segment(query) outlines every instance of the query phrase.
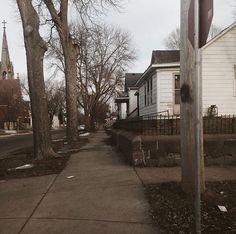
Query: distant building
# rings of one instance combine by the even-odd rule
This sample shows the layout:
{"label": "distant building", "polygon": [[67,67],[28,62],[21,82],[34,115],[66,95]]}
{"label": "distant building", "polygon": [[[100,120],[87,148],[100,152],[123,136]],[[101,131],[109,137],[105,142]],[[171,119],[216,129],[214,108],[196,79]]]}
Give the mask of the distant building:
{"label": "distant building", "polygon": [[120,94],[116,97],[115,102],[117,104],[118,118],[121,119],[138,116],[138,91],[137,93],[138,88],[136,85],[137,80],[141,77],[142,73],[126,73],[125,76],[125,90],[119,93]]}
{"label": "distant building", "polygon": [[25,128],[29,121],[28,114],[28,104],[23,101],[21,92],[21,88],[19,78],[15,79],[14,76],[14,70],[12,62],[11,63],[8,47],[6,32],[6,28],[5,26],[6,22],[4,21],[2,46],[2,50],[0,66],[0,129],[6,129],[10,130],[15,129]]}

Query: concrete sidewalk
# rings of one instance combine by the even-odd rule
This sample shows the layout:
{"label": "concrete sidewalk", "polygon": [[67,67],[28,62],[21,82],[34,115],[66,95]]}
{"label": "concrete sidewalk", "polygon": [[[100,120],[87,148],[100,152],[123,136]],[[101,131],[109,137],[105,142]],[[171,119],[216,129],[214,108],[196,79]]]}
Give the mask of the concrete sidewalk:
{"label": "concrete sidewalk", "polygon": [[[161,233],[153,226],[148,212],[149,206],[145,197],[143,185],[136,171],[131,167],[125,164],[122,159],[105,141],[108,138],[104,132],[99,132],[89,137],[89,143],[81,149],[79,153],[73,154],[67,166],[61,174],[39,177],[4,181],[0,181],[0,233],[7,234],[11,233],[50,234],[58,233],[72,234],[77,233],[92,234],[137,233],[144,234]],[[66,178],[69,176],[75,176],[72,178]]]}
{"label": "concrete sidewalk", "polygon": [[[180,167],[164,168],[133,168],[126,164],[118,153],[110,146],[105,143],[108,138],[104,132],[99,132],[89,136],[89,143],[82,148],[80,152],[72,155],[70,160],[67,166],[61,174],[38,177],[0,181],[0,234],[13,234],[17,233],[32,234],[97,234],[153,234],[161,233],[157,228],[153,226],[148,212],[149,206],[145,197],[144,192],[143,184],[176,181],[180,181],[181,171]],[[236,179],[236,167],[206,167],[206,180],[210,181],[219,180]],[[66,178],[72,176],[72,178]]]}

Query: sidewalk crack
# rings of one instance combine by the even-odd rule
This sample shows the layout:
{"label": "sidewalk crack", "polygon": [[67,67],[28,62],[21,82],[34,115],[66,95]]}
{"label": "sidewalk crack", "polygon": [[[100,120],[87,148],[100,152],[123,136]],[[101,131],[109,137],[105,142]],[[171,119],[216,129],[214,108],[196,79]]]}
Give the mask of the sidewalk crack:
{"label": "sidewalk crack", "polygon": [[40,199],[30,215],[25,222],[19,231],[18,234],[22,233],[22,232],[27,224],[28,224],[29,221],[32,217],[39,206],[42,202],[45,197],[55,182],[59,175],[58,173],[49,184],[46,189],[46,190],[43,194],[43,195]]}

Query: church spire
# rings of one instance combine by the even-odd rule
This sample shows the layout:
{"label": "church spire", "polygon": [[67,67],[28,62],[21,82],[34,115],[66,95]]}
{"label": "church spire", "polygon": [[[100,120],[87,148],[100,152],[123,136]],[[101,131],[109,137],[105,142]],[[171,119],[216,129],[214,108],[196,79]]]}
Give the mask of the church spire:
{"label": "church spire", "polygon": [[2,53],[0,67],[0,79],[14,79],[14,75],[13,66],[10,60],[10,57],[8,48],[8,44],[6,34],[6,22],[5,20],[1,23],[3,23],[3,31],[2,48]]}

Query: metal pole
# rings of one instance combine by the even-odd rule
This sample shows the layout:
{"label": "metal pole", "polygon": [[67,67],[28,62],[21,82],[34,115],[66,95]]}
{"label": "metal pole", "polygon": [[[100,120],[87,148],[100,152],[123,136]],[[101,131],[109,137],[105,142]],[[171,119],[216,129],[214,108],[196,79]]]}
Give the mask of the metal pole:
{"label": "metal pole", "polygon": [[196,168],[196,176],[195,180],[196,182],[195,205],[195,215],[196,233],[201,233],[201,164],[202,142],[201,136],[202,118],[202,86],[200,74],[200,61],[199,38],[199,0],[195,0],[194,3],[194,39],[195,61],[195,83],[194,81],[195,87],[195,114],[194,112],[195,118],[195,146]]}

